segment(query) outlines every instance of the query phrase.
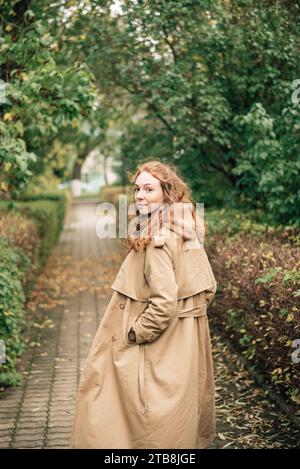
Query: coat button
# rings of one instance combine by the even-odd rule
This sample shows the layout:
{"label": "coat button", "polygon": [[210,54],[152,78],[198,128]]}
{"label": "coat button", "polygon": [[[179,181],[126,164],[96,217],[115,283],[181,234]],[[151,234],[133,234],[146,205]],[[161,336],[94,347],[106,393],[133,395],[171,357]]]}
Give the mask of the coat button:
{"label": "coat button", "polygon": [[119,305],[121,309],[124,309],[125,308],[125,304],[122,303]]}

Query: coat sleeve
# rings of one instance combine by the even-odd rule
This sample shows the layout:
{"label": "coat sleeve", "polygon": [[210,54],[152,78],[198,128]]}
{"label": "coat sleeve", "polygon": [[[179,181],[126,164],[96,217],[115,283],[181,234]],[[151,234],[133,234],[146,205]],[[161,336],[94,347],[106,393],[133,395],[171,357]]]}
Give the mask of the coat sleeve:
{"label": "coat sleeve", "polygon": [[139,344],[146,342],[152,342],[166,329],[171,318],[176,308],[177,302],[177,292],[178,288],[176,283],[171,251],[167,245],[157,246],[151,244],[146,247],[145,264],[144,274],[149,285],[149,304],[142,314],[136,320],[132,326],[136,336],[136,343]]}

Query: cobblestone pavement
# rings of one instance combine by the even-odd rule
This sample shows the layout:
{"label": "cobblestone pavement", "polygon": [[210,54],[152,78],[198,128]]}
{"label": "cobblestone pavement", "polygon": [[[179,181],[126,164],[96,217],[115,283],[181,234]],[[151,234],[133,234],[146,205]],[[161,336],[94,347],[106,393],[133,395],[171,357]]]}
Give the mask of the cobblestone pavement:
{"label": "cobblestone pavement", "polygon": [[[24,377],[22,386],[7,389],[0,394],[0,448],[67,448],[73,421],[76,391],[79,381],[80,373],[94,336],[109,299],[96,292],[80,291],[68,299],[67,303],[40,314],[51,318],[54,327],[40,330],[38,338],[39,347],[27,347],[22,357],[20,368]],[[118,241],[109,239],[101,240],[97,238],[95,228],[97,219],[95,214],[96,204],[79,204],[73,206],[66,220],[64,230],[57,245],[52,254],[54,256],[70,256],[75,263],[83,259],[95,260],[105,254],[108,261],[122,245]],[[31,346],[36,338],[31,337]]]}
{"label": "cobblestone pavement", "polygon": [[[76,392],[81,372],[92,341],[112,293],[109,287],[111,278],[104,271],[102,281],[107,290],[89,288],[89,277],[86,282],[88,288],[75,288],[73,293],[65,303],[59,304],[50,310],[37,310],[36,314],[40,321],[50,321],[49,327],[34,329],[21,360],[20,367],[23,377],[23,385],[0,392],[0,448],[67,448],[73,423]],[[212,334],[216,380],[217,426],[217,437],[211,448],[243,448],[296,447],[299,442],[299,433],[290,428],[287,420],[262,393],[228,351],[221,338]],[[116,256],[122,257],[125,252],[119,240],[108,239],[100,240],[96,235],[96,203],[80,203],[73,206],[66,220],[64,230],[57,245],[52,254],[55,259],[65,257],[71,266],[68,271],[69,276],[75,276],[76,266],[90,262],[102,270],[109,267],[116,272],[120,263]],[[87,274],[86,270],[81,273],[83,282]]]}

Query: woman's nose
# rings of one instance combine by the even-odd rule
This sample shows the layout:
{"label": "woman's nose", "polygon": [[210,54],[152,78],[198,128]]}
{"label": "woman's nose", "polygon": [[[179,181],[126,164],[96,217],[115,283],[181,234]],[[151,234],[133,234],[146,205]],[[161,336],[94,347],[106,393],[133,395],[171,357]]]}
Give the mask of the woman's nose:
{"label": "woman's nose", "polygon": [[144,199],[144,195],[140,190],[137,194],[137,199],[139,200],[143,200]]}

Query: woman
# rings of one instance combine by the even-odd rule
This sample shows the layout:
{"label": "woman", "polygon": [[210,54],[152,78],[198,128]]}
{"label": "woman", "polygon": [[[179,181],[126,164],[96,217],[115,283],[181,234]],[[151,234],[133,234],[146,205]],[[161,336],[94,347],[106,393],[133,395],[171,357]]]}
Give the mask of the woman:
{"label": "woman", "polygon": [[214,383],[210,336],[206,311],[216,291],[215,279],[202,244],[203,234],[199,217],[190,201],[188,187],[177,174],[174,167],[155,160],[142,164],[133,177],[136,217],[130,222],[126,244],[130,249],[111,287],[114,291],[94,340],[84,368],[78,392],[75,422],[71,440],[71,448],[178,448],[206,448],[212,443],[215,434]]}

